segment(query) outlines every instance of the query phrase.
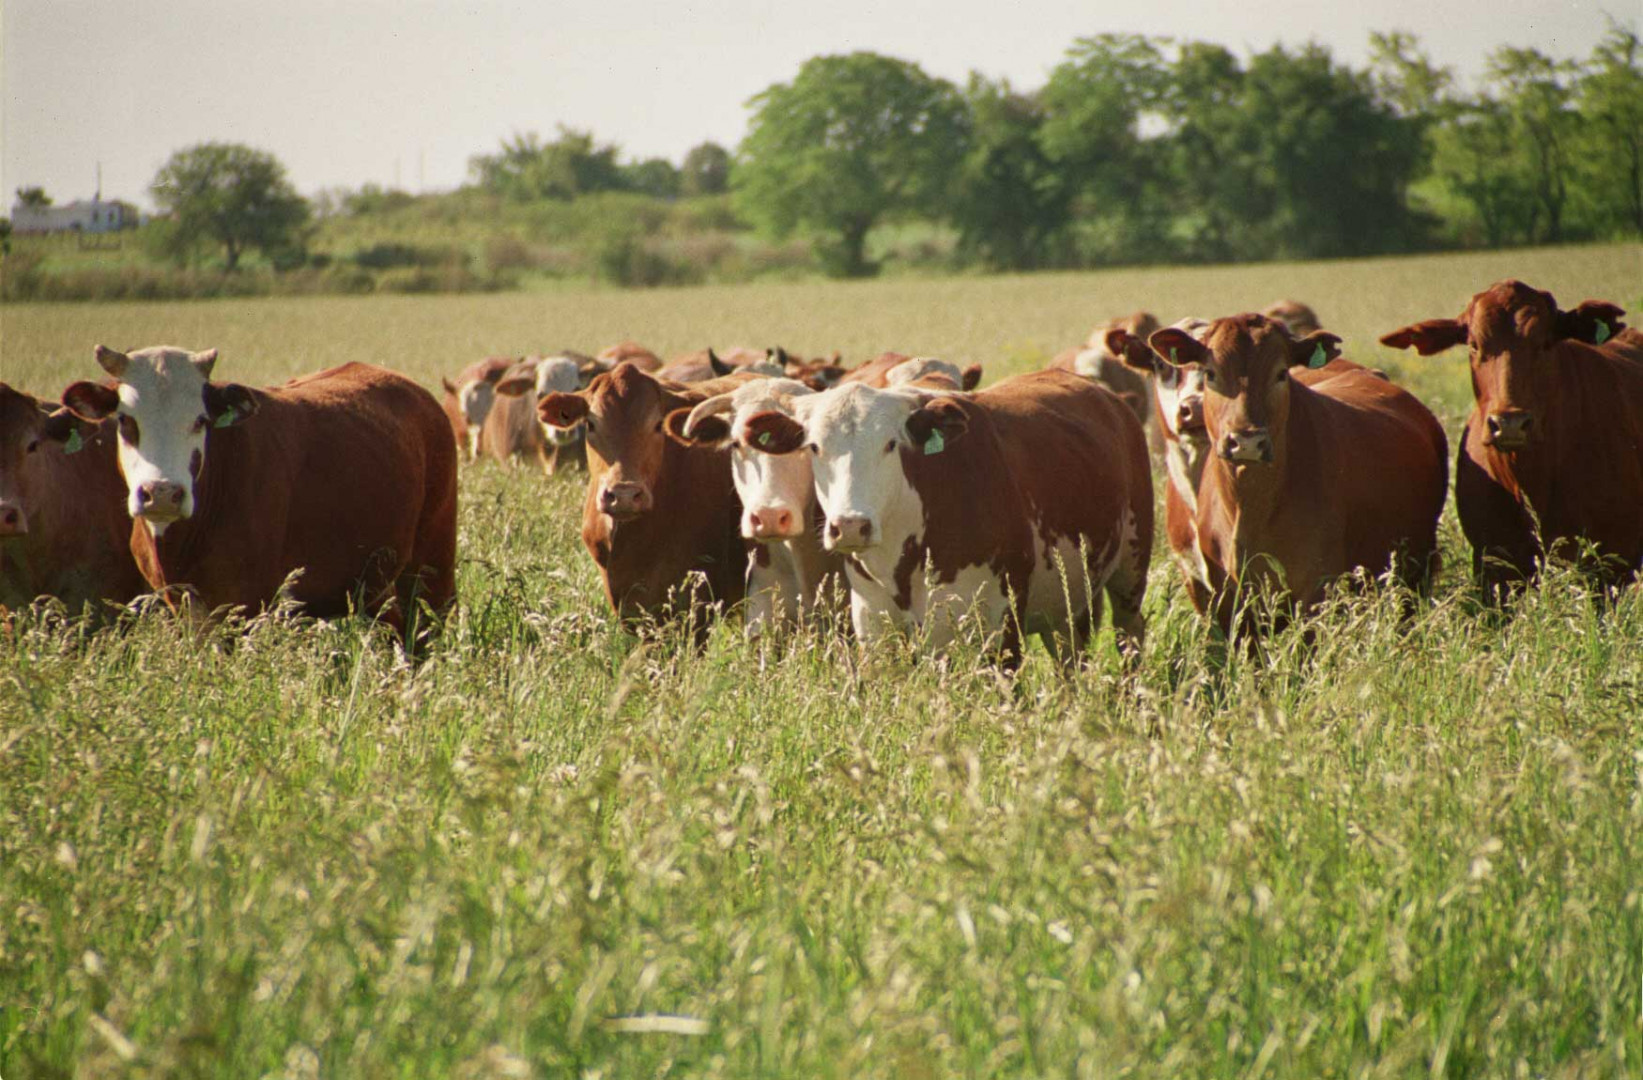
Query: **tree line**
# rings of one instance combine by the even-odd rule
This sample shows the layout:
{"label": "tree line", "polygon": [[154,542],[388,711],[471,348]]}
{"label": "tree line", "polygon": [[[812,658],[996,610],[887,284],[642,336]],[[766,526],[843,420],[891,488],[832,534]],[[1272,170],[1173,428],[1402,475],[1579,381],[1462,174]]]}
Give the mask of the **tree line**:
{"label": "tree line", "polygon": [[[886,223],[929,222],[951,231],[959,262],[997,270],[1362,256],[1422,250],[1612,239],[1643,235],[1643,45],[1636,30],[1613,23],[1587,59],[1560,62],[1533,48],[1502,47],[1490,55],[1480,85],[1466,91],[1406,33],[1372,34],[1370,63],[1361,69],[1339,62],[1325,46],[1273,47],[1244,59],[1219,44],[1115,33],[1079,39],[1036,91],[973,72],[963,86],[927,74],[916,63],[868,52],[816,57],[751,99],[749,129],[734,152],[708,141],[692,149],[678,166],[660,157],[624,162],[617,146],[562,126],[552,141],[520,133],[470,160],[471,189],[509,201],[568,200],[612,191],[663,200],[727,196],[737,216],[774,238],[807,237],[824,271],[841,277],[873,274],[867,237]],[[149,187],[161,214],[153,228],[156,251],[183,265],[214,249],[231,271],[247,250],[260,250],[275,267],[301,265],[316,206],[299,195],[272,154],[235,144],[208,143],[173,154]],[[319,208],[368,215],[413,199],[369,185]]]}

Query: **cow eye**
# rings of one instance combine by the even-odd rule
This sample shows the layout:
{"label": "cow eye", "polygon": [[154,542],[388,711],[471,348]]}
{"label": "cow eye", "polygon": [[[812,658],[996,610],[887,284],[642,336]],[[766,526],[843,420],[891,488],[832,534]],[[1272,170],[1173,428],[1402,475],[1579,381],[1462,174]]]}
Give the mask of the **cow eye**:
{"label": "cow eye", "polygon": [[590,413],[584,420],[587,431],[591,432],[595,430],[595,423]]}
{"label": "cow eye", "polygon": [[886,454],[891,453],[896,449],[896,441],[893,439],[887,443],[885,450]]}
{"label": "cow eye", "polygon": [[1205,386],[1213,386],[1217,384],[1217,380],[1215,375],[1213,372],[1206,369],[1203,376]]}
{"label": "cow eye", "polygon": [[1172,388],[1180,381],[1180,373],[1178,369],[1172,366],[1165,366],[1158,372],[1158,378],[1161,384],[1166,388]]}
{"label": "cow eye", "polygon": [[29,442],[26,448],[26,453],[33,454],[38,448],[40,440],[36,439]]}
{"label": "cow eye", "polygon": [[132,446],[137,446],[139,433],[136,421],[129,416],[121,414],[118,420],[118,429],[121,439]]}
{"label": "cow eye", "polygon": [[1275,377],[1275,381],[1280,383],[1285,382],[1289,378],[1287,370],[1283,369],[1279,369]]}
{"label": "cow eye", "polygon": [[208,418],[202,414],[196,418],[190,429],[192,433],[198,433],[204,430],[208,423]]}
{"label": "cow eye", "polygon": [[808,448],[812,454],[819,454],[819,446],[815,443],[811,443]]}

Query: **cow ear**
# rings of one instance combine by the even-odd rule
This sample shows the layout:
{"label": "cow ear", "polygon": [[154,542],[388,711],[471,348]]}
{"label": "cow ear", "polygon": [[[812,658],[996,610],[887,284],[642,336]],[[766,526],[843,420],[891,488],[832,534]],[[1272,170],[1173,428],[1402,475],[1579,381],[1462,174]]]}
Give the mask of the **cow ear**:
{"label": "cow ear", "polygon": [[78,381],[65,388],[61,396],[62,404],[79,417],[92,422],[99,421],[117,412],[120,397],[115,389],[86,381]]}
{"label": "cow ear", "polygon": [[913,446],[920,449],[927,455],[940,453],[950,444],[962,438],[968,429],[968,417],[957,403],[949,398],[938,398],[925,404],[911,412],[905,424],[906,433]]}
{"label": "cow ear", "polygon": [[446,377],[442,377],[441,380],[442,387],[446,393],[454,397],[458,397],[459,393],[457,387]]}
{"label": "cow ear", "polygon": [[724,362],[710,346],[707,351],[710,369],[715,376],[722,377],[729,375],[735,370],[732,366]]}
{"label": "cow ear", "polygon": [[513,369],[512,365],[505,367],[498,366],[485,370],[482,376],[482,381],[494,385],[498,384],[505,374],[510,373]]}
{"label": "cow ear", "polygon": [[503,396],[516,397],[534,391],[536,383],[533,374],[521,372],[511,372],[505,378],[501,378],[495,385],[495,392]]}
{"label": "cow ear", "polygon": [[1324,331],[1316,331],[1298,339],[1293,339],[1286,328],[1284,334],[1289,352],[1289,366],[1304,366],[1311,369],[1321,368],[1341,355],[1339,348],[1341,339],[1335,334]]}
{"label": "cow ear", "polygon": [[209,380],[212,371],[218,356],[218,351],[213,348],[192,355],[191,362],[203,379]]}
{"label": "cow ear", "polygon": [[122,377],[130,358],[125,354],[99,344],[94,347],[94,355],[97,362],[107,373],[117,379]]}
{"label": "cow ear", "polygon": [[804,385],[814,391],[821,392],[828,389],[828,385],[825,379],[819,375],[806,375],[798,380]]}
{"label": "cow ear", "polygon": [[1467,328],[1460,321],[1453,319],[1427,320],[1398,329],[1381,337],[1380,344],[1399,349],[1414,347],[1420,356],[1429,356],[1467,342]]}
{"label": "cow ear", "polygon": [[260,405],[249,389],[239,384],[207,384],[203,396],[207,416],[214,427],[222,428],[231,426],[248,418],[256,413]]}
{"label": "cow ear", "polygon": [[973,391],[979,384],[983,374],[983,367],[979,363],[963,369],[960,380],[961,388],[966,391]]}
{"label": "cow ear", "polygon": [[1557,338],[1562,339],[1572,339],[1595,345],[1601,345],[1626,327],[1621,320],[1625,313],[1624,309],[1610,302],[1586,300],[1571,311],[1559,311],[1556,324]]}
{"label": "cow ear", "polygon": [[1155,367],[1154,354],[1144,341],[1122,328],[1112,328],[1106,332],[1103,343],[1108,353],[1119,360],[1124,366],[1145,374],[1152,374]]}
{"label": "cow ear", "polygon": [[764,452],[777,455],[790,453],[797,450],[804,444],[806,433],[802,424],[793,417],[774,409],[754,414],[745,424],[749,447]]}
{"label": "cow ear", "polygon": [[1192,365],[1208,366],[1213,358],[1210,350],[1202,343],[1185,331],[1175,327],[1168,327],[1155,332],[1148,340],[1148,344],[1155,355],[1166,364],[1176,367]]}
{"label": "cow ear", "polygon": [[46,413],[39,430],[42,439],[65,444],[65,451],[72,453],[82,448],[84,444],[95,432],[96,425],[80,417],[64,406],[54,409],[42,402],[42,412]]}
{"label": "cow ear", "polygon": [[664,430],[668,437],[680,445],[693,448],[721,448],[729,443],[729,426],[724,416],[716,414],[698,417],[695,423],[691,425],[690,420],[694,410],[688,407],[680,407],[669,412],[664,420]]}
{"label": "cow ear", "polygon": [[540,398],[537,404],[538,415],[542,423],[552,427],[567,429],[574,427],[588,417],[589,407],[586,398],[581,395],[561,392],[552,392]]}

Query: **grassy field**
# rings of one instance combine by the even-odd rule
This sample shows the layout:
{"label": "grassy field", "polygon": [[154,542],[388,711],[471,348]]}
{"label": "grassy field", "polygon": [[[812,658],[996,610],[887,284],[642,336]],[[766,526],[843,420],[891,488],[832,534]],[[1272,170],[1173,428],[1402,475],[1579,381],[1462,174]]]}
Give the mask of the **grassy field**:
{"label": "grassy field", "polygon": [[[671,641],[638,648],[611,625],[578,533],[581,482],[480,466],[463,475],[461,609],[425,666],[408,671],[378,628],[271,616],[203,637],[154,612],[100,632],[35,614],[0,636],[0,1076],[400,1077],[1118,1077],[1637,1077],[1643,1066],[1643,589],[1603,606],[1558,571],[1507,620],[1478,611],[1462,570],[1470,563],[1451,512],[1443,526],[1447,567],[1428,606],[1402,624],[1397,596],[1370,594],[1321,613],[1310,653],[1291,631],[1259,659],[1216,658],[1160,550],[1153,563],[1147,652],[1130,682],[1104,641],[1084,673],[1063,682],[1040,654],[1006,682],[964,645],[940,663],[892,656],[863,671],[839,637],[819,633],[750,650],[727,623],[700,654]],[[1489,281],[1517,275],[1571,303],[1592,295],[1643,311],[1643,250],[1632,246],[1227,269],[651,291],[0,308],[0,377],[42,394],[96,373],[91,345],[219,347],[219,377],[261,383],[355,358],[389,364],[429,382],[483,354],[644,340],[660,351],[767,341],[860,359],[890,347],[988,365],[989,379],[1036,364],[1113,312],[1222,315],[1290,296],[1311,302],[1357,360],[1386,367],[1430,402],[1453,434],[1470,401],[1463,357],[1420,359],[1379,349],[1373,337],[1413,319],[1451,314]],[[634,1032],[618,1018],[659,1012],[694,1018],[696,1034]]]}

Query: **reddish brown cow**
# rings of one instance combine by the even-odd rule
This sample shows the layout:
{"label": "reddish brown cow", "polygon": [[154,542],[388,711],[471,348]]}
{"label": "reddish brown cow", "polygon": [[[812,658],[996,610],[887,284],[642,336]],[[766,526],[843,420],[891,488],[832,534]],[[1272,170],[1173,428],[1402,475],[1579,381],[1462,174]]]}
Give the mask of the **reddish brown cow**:
{"label": "reddish brown cow", "polygon": [[494,459],[510,468],[518,460],[535,460],[549,477],[563,468],[585,468],[585,448],[580,427],[567,431],[542,425],[536,404],[541,397],[554,391],[574,392],[582,388],[599,370],[594,362],[572,353],[543,357],[528,357],[511,369],[497,384],[498,401],[488,418],[482,442]]}
{"label": "reddish brown cow", "polygon": [[1151,412],[1149,401],[1149,385],[1146,376],[1126,366],[1121,355],[1113,353],[1107,345],[1107,334],[1113,330],[1121,330],[1143,342],[1160,327],[1158,320],[1150,312],[1138,311],[1127,317],[1109,320],[1093,329],[1083,348],[1065,350],[1056,356],[1048,366],[1052,369],[1063,370],[1100,382],[1126,403],[1144,426]]}
{"label": "reddish brown cow", "polygon": [[694,604],[676,602],[699,586],[693,599],[734,604],[743,599],[747,545],[740,536],[741,508],[733,486],[728,452],[686,449],[663,434],[663,421],[671,411],[689,408],[758,376],[743,374],[696,384],[668,383],[626,364],[596,377],[584,392],[547,394],[537,402],[542,423],[567,430],[585,422],[589,481],[584,507],[582,537],[601,573],[609,603],[623,623],[635,629],[646,620],[685,614]]}
{"label": "reddish brown cow", "polygon": [[[893,352],[887,352],[848,371],[838,380],[839,384],[860,383],[867,386],[881,389],[890,385],[889,375],[892,370],[913,359],[910,355]],[[978,386],[983,374],[983,366],[976,364],[963,369],[959,374],[960,389],[971,392]],[[957,371],[956,364],[952,369]],[[812,386],[817,389],[826,388]]]}
{"label": "reddish brown cow", "polygon": [[1284,325],[1294,337],[1302,337],[1322,329],[1321,323],[1314,310],[1302,302],[1287,299],[1275,302],[1262,311],[1263,315]]}
{"label": "reddish brown cow", "polygon": [[289,574],[301,571],[288,592],[310,615],[344,615],[354,604],[404,630],[419,598],[441,613],[455,600],[457,455],[438,401],[413,381],[384,369],[354,362],[264,390],[208,381],[217,354],[158,347],[127,355],[97,346],[98,363],[118,381],[118,390],[85,381],[64,391],[64,404],[90,420],[118,415],[118,459],[128,493],[131,551],[146,580],[157,592],[194,594],[207,611],[227,604],[254,610],[272,603]]}
{"label": "reddish brown cow", "polygon": [[1610,302],[1587,300],[1571,311],[1559,310],[1552,295],[1510,279],[1474,296],[1458,319],[1432,319],[1386,334],[1381,343],[1430,355],[1460,344],[1468,344],[1475,406],[1467,422],[1456,466],[1456,501],[1462,528],[1473,548],[1474,575],[1492,599],[1528,577],[1548,551],[1578,556],[1577,543],[1590,542],[1601,560],[1598,579],[1611,583],[1633,579],[1643,565],[1643,335],[1620,322],[1625,311]]}
{"label": "reddish brown cow", "polygon": [[778,345],[773,351],[773,360],[782,365],[785,376],[804,383],[816,390],[823,390],[837,384],[847,373],[848,369],[842,365],[842,355],[837,350],[828,357],[820,357],[808,360],[794,356]]}
{"label": "reddish brown cow", "polygon": [[483,426],[494,401],[494,386],[516,361],[511,357],[493,356],[469,365],[454,379],[442,379],[443,396],[441,404],[453,432],[457,446],[466,451],[469,460],[475,460],[483,448],[481,436]]}
{"label": "reddish brown cow", "polygon": [[1157,331],[1149,343],[1162,361],[1205,370],[1203,412],[1212,450],[1198,489],[1195,523],[1217,624],[1230,635],[1242,601],[1262,592],[1304,612],[1319,601],[1330,581],[1358,569],[1377,576],[1391,569],[1409,586],[1423,586],[1436,553],[1436,527],[1447,489],[1446,440],[1437,419],[1411,394],[1356,366],[1312,385],[1289,377],[1296,365],[1320,368],[1336,357],[1339,337],[1322,331],[1296,339],[1282,325],[1254,313],[1216,320],[1197,338],[1179,327]]}
{"label": "reddish brown cow", "polygon": [[632,340],[625,340],[614,345],[608,346],[597,354],[596,360],[604,370],[610,370],[622,363],[631,363],[643,371],[654,373],[663,366],[660,358],[654,352]]}
{"label": "reddish brown cow", "polygon": [[707,348],[675,356],[653,374],[660,379],[676,382],[700,382],[727,376],[740,371],[749,371],[766,375],[780,376],[783,371],[782,366],[773,360],[773,350],[759,350],[743,347],[733,347],[720,352]]}
{"label": "reddish brown cow", "polygon": [[116,462],[114,423],[93,424],[77,418],[54,403],[46,403],[0,382],[0,608],[24,608],[39,596],[57,596],[71,613],[104,600],[122,604],[146,589],[129,549],[130,520],[125,510],[125,486]]}

